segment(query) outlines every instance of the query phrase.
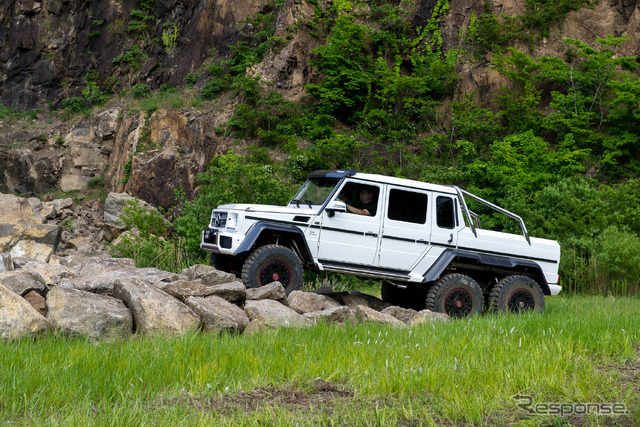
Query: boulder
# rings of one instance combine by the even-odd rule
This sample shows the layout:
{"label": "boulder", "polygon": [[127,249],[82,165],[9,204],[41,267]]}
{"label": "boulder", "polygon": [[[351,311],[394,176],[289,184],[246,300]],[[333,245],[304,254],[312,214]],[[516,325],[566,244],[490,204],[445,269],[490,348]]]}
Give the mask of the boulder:
{"label": "boulder", "polygon": [[361,293],[356,291],[351,291],[348,296],[343,297],[344,304],[348,306],[350,301],[365,301],[366,303],[361,305],[365,305],[377,311],[381,311],[393,305],[371,295]]}
{"label": "boulder", "polygon": [[57,264],[52,264],[35,261],[29,261],[22,266],[21,269],[32,273],[35,275],[39,275],[44,281],[47,286],[53,286],[58,284],[62,279],[69,278],[75,278],[77,275],[75,271],[67,267]]}
{"label": "boulder", "polygon": [[357,321],[356,317],[352,310],[348,307],[344,306],[337,307],[331,308],[324,310],[304,313],[304,316],[314,321],[323,320],[332,323],[356,323]]}
{"label": "boulder", "polygon": [[197,330],[200,325],[200,318],[186,305],[162,290],[139,279],[130,278],[128,279],[119,279],[115,281],[113,293],[115,297],[121,299],[133,314],[135,330],[141,333],[154,334],[180,334]]}
{"label": "boulder", "polygon": [[12,249],[18,242],[25,241],[31,241],[48,246],[55,250],[60,242],[62,231],[62,227],[58,225],[48,224],[15,224],[0,223],[0,251],[4,252]]}
{"label": "boulder", "polygon": [[249,323],[249,318],[244,310],[220,297],[216,296],[210,296],[206,298],[202,297],[188,297],[185,302],[202,320],[205,330],[209,332],[220,332],[224,331],[241,333]]}
{"label": "boulder", "polygon": [[194,280],[178,280],[173,282],[161,283],[155,283],[156,286],[173,296],[183,301],[189,297],[206,297],[214,295],[222,298],[230,302],[243,302],[246,298],[246,288],[243,283],[238,281],[211,286],[205,286],[200,279]]}
{"label": "boulder", "polygon": [[411,319],[419,313],[417,311],[412,309],[408,309],[396,306],[391,306],[381,311],[381,313],[388,314],[409,325]]}
{"label": "boulder", "polygon": [[233,274],[218,270],[210,266],[202,264],[197,264],[181,271],[182,274],[191,280],[195,280],[200,279],[204,285],[211,286],[236,281],[236,276]]}
{"label": "boulder", "polygon": [[129,258],[111,258],[89,257],[76,268],[76,270],[78,277],[89,277],[98,274],[108,273],[118,271],[135,269],[136,267],[134,261]]}
{"label": "boulder", "polygon": [[329,309],[343,306],[343,305],[333,298],[327,295],[322,295],[324,299],[324,304],[323,302],[322,310],[329,310]]}
{"label": "boulder", "polygon": [[75,271],[78,277],[88,277],[121,270],[130,270],[135,269],[135,264],[133,260],[128,258],[113,258],[106,254],[99,256],[88,256],[75,254],[63,257],[53,257],[50,263],[63,265]]}
{"label": "boulder", "polygon": [[0,338],[5,339],[15,339],[45,331],[49,329],[49,322],[23,298],[7,288],[0,284]]}
{"label": "boulder", "polygon": [[46,218],[40,213],[42,209],[42,202],[36,198],[30,198],[26,199],[10,194],[0,194],[0,224],[44,224]]}
{"label": "boulder", "polygon": [[26,257],[36,259],[42,262],[48,262],[51,256],[54,252],[53,248],[45,244],[35,242],[31,240],[21,240],[14,245],[10,252],[12,257]]}
{"label": "boulder", "polygon": [[290,308],[274,300],[268,299],[260,300],[247,300],[245,304],[245,310],[250,318],[251,322],[257,321],[263,326],[274,328],[280,327],[303,326],[311,324],[311,321]]}
{"label": "boulder", "polygon": [[369,307],[362,305],[358,305],[356,308],[355,313],[358,320],[362,322],[372,322],[384,324],[394,326],[406,326],[406,324],[389,314],[379,312]]}
{"label": "boulder", "polygon": [[287,298],[288,306],[301,314],[318,311],[322,310],[325,300],[324,296],[315,293],[300,291],[292,291]]}
{"label": "boulder", "polygon": [[425,323],[442,322],[446,322],[450,321],[450,317],[444,313],[434,312],[426,309],[419,312],[410,320],[409,325],[413,326]]}
{"label": "boulder", "polygon": [[246,293],[247,289],[243,283],[239,281],[232,281],[234,282],[224,283],[210,287],[212,291],[212,295],[220,297],[230,302],[235,303],[243,303],[246,298]]}
{"label": "boulder", "polygon": [[246,288],[246,296],[247,300],[262,300],[267,299],[281,301],[286,301],[286,292],[284,288],[280,282],[273,282],[269,284],[258,288]]}
{"label": "boulder", "polygon": [[1,284],[13,292],[21,296],[26,294],[32,290],[38,291],[40,293],[45,293],[46,287],[44,280],[40,274],[22,270],[9,271],[11,272],[0,273],[0,284]]}
{"label": "boulder", "polygon": [[27,302],[43,316],[46,316],[47,312],[46,301],[44,297],[37,292],[32,290],[28,292],[23,297]]}
{"label": "boulder", "polygon": [[154,283],[155,286],[173,296],[183,301],[190,297],[203,297],[211,295],[210,287],[206,286],[199,280],[179,280],[171,282],[162,282]]}
{"label": "boulder", "polygon": [[96,276],[87,276],[68,279],[62,279],[58,284],[59,286],[103,294],[112,294],[116,280],[123,279],[136,279],[146,283],[159,285],[183,278],[178,275],[153,268],[142,268],[140,269],[118,270],[95,275]]}
{"label": "boulder", "polygon": [[110,341],[131,336],[133,328],[133,319],[132,314],[122,301],[106,295],[100,295],[74,289],[58,287],[54,287],[47,296],[48,319],[51,325],[57,332],[74,336],[81,336],[96,341]]}
{"label": "boulder", "polygon": [[13,263],[11,255],[8,253],[4,253],[0,254],[0,273],[8,272],[13,270]]}

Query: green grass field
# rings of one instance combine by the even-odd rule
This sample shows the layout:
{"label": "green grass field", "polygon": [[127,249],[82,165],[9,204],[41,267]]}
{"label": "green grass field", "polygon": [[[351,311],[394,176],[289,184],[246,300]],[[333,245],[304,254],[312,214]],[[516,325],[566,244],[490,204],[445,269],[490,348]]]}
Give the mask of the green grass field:
{"label": "green grass field", "polygon": [[[111,344],[93,344],[87,341],[49,336],[0,344],[0,421],[10,425],[212,425],[224,424],[346,425],[534,425],[547,424],[640,425],[640,300],[636,298],[590,297],[550,297],[545,314],[511,315],[493,314],[448,323],[397,329],[370,324],[352,325],[318,325],[305,329],[285,329],[248,336],[191,335],[173,338],[139,337]],[[533,415],[517,407],[512,395],[531,395],[536,404],[615,403],[625,404],[629,415],[612,416],[594,415]]]}

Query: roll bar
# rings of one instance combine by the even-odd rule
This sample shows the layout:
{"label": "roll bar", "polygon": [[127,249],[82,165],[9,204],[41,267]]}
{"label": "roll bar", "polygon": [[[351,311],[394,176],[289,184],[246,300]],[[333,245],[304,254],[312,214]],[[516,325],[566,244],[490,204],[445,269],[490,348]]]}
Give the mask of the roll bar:
{"label": "roll bar", "polygon": [[[465,199],[465,196],[500,213],[513,219],[519,223],[522,233],[530,246],[532,244],[524,222],[521,217],[509,211],[487,201],[462,189],[457,186],[452,186],[456,191],[459,202],[469,225],[474,235],[477,237],[476,225],[479,229],[479,220],[478,215],[470,211],[467,206]],[[475,219],[477,223],[474,222]]]}

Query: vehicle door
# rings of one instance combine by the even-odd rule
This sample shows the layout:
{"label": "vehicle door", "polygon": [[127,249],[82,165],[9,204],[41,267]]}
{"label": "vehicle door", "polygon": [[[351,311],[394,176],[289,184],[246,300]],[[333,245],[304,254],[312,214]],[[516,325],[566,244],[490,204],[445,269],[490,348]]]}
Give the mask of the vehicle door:
{"label": "vehicle door", "polygon": [[458,200],[454,195],[441,193],[433,193],[434,202],[432,205],[432,214],[435,219],[431,235],[431,245],[445,248],[452,247],[457,247],[458,233],[460,226],[458,215]]}
{"label": "vehicle door", "polygon": [[380,232],[382,212],[380,207],[384,192],[383,185],[353,180],[346,180],[338,192],[340,200],[344,201],[356,207],[361,206],[359,191],[364,188],[372,191],[374,211],[371,216],[355,214],[348,212],[329,212],[325,210],[316,220],[320,222],[320,235],[318,243],[318,261],[328,267],[339,267],[344,270],[357,270],[358,266],[371,267],[375,264]]}
{"label": "vehicle door", "polygon": [[389,185],[387,193],[387,206],[383,220],[383,227],[381,237],[378,266],[408,272],[424,255],[428,249],[431,236],[432,213],[428,210],[429,192],[425,190],[400,187]]}

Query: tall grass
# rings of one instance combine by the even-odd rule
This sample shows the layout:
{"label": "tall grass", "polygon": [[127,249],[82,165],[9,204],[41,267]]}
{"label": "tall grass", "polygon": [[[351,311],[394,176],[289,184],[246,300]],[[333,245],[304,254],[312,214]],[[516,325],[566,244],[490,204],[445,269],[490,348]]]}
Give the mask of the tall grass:
{"label": "tall grass", "polygon": [[[490,315],[447,323],[397,329],[371,324],[333,326],[321,324],[307,329],[284,329],[245,336],[195,334],[179,337],[139,337],[106,345],[47,337],[0,344],[0,419],[17,424],[75,424],[118,425],[172,423],[183,425],[220,423],[229,424],[382,424],[499,423],[527,419],[539,422],[546,420],[519,412],[511,396],[530,393],[539,402],[625,402],[632,413],[625,420],[640,423],[638,390],[619,368],[624,364],[638,364],[637,346],[640,342],[639,299],[602,297],[557,297],[549,299],[546,313],[517,316]],[[237,397],[255,389],[292,390],[313,395],[313,383],[319,379],[331,382],[350,393],[349,397],[297,406],[265,399],[252,405]]]}

